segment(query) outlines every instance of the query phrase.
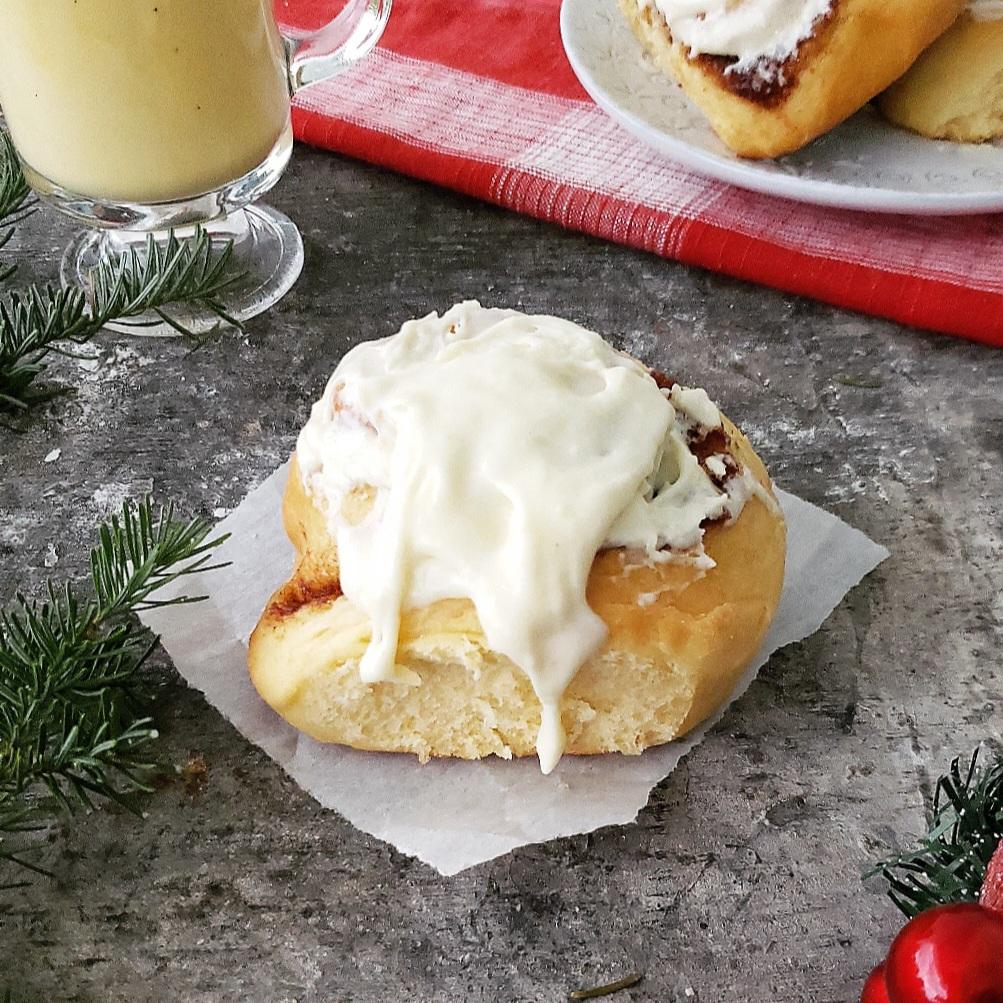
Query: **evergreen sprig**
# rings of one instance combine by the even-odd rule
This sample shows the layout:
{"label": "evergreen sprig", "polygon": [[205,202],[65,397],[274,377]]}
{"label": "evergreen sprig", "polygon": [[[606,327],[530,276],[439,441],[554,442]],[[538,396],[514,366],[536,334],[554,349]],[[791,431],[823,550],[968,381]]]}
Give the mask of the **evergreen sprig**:
{"label": "evergreen sprig", "polygon": [[892,856],[880,862],[868,875],[880,874],[889,882],[888,894],[902,912],[910,918],[931,907],[952,902],[977,901],[990,859],[1003,837],[1003,758],[988,766],[979,767],[979,753],[976,749],[965,768],[960,758],[954,759],[948,773],[940,778],[936,787],[932,820],[928,831],[916,850]]}
{"label": "evergreen sprig", "polygon": [[90,560],[92,596],[82,600],[70,584],[47,586],[45,600],[33,601],[18,593],[8,610],[0,612],[0,858],[42,871],[23,855],[8,847],[10,836],[43,828],[57,814],[93,805],[95,797],[131,806],[128,794],[149,789],[148,744],[158,736],[148,715],[149,696],[141,670],[157,641],[133,614],[160,606],[199,601],[200,597],[154,598],[155,592],[179,578],[219,567],[210,563],[212,551],[225,537],[210,538],[211,524],[204,519],[176,520],[172,504],[156,509],[149,498],[139,504],[126,501],[121,512],[101,526]]}
{"label": "evergreen sprig", "polygon": [[[14,233],[15,226],[33,212],[34,201],[29,188],[18,163],[10,138],[6,133],[0,131],[0,251],[8,244]],[[10,280],[16,270],[15,266],[4,267],[0,264],[0,284]]]}
{"label": "evergreen sprig", "polygon": [[[34,204],[29,187],[19,166],[13,145],[8,134],[0,131],[0,227],[10,227],[21,221]],[[5,234],[4,241],[8,239]]]}
{"label": "evergreen sprig", "polygon": [[[202,307],[223,321],[240,329],[241,324],[226,312],[219,299],[241,276],[227,273],[233,250],[232,242],[217,242],[204,230],[198,227],[192,237],[181,239],[173,233],[159,242],[150,234],[144,248],[131,248],[120,256],[100,262],[89,274],[87,289],[75,286],[59,289],[47,284],[34,284],[19,292],[11,292],[0,304],[0,411],[22,411],[52,395],[38,389],[37,380],[47,368],[46,359],[51,353],[74,354],[67,345],[81,345],[89,341],[105,324],[152,315],[184,335],[190,333],[172,317],[168,307],[180,305]],[[0,237],[1,248],[30,207],[29,193],[8,136],[0,132],[0,225],[8,228]],[[0,282],[8,281],[13,273],[0,271]]]}

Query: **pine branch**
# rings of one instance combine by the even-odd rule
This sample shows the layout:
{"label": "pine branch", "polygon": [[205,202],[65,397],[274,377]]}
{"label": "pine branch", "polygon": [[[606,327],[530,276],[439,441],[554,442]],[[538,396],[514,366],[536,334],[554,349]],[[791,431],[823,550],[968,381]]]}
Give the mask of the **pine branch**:
{"label": "pine branch", "polygon": [[153,593],[180,577],[210,570],[211,553],[224,537],[209,539],[211,524],[204,519],[176,520],[171,505],[157,511],[149,499],[139,504],[125,503],[122,512],[101,526],[90,560],[93,597],[81,601],[72,585],[48,585],[45,601],[31,601],[19,594],[7,611],[0,611],[0,858],[38,870],[29,860],[4,846],[3,838],[41,828],[56,815],[105,799],[131,807],[128,794],[149,790],[147,748],[158,735],[145,713],[151,698],[141,671],[157,641],[132,615],[155,606],[198,601],[198,596],[155,601]]}
{"label": "pine branch", "polygon": [[[47,368],[46,359],[52,353],[72,354],[64,345],[88,343],[106,323],[133,319],[150,313],[182,334],[189,333],[171,316],[168,307],[179,305],[202,307],[233,327],[242,327],[221,305],[221,297],[241,277],[226,273],[232,257],[232,242],[220,243],[199,227],[191,238],[181,239],[173,233],[158,243],[151,234],[144,249],[132,248],[120,257],[99,263],[89,275],[89,291],[75,286],[64,289],[35,284],[0,301],[0,411],[22,411],[53,395],[37,388],[37,381]],[[12,227],[24,219],[29,203],[28,192],[9,138],[0,132],[0,221]],[[10,228],[0,238],[1,248],[13,232]],[[10,270],[0,273],[0,283],[10,278]]]}
{"label": "pine branch", "polygon": [[10,294],[6,302],[0,302],[0,410],[23,410],[50,396],[34,388],[35,381],[47,368],[43,360],[55,347],[56,341],[65,340],[83,343],[99,330],[91,324],[87,312],[86,295],[79,289],[56,290],[51,287],[33,286],[23,293]]}
{"label": "pine branch", "polygon": [[23,410],[51,395],[36,389],[36,381],[47,367],[45,360],[50,353],[62,351],[60,343],[85,344],[108,322],[130,319],[149,312],[182,334],[188,333],[166,310],[170,305],[183,304],[204,307],[222,320],[240,329],[240,323],[228,315],[218,299],[238,278],[226,273],[232,254],[232,243],[217,247],[211,236],[200,228],[191,238],[182,240],[172,233],[165,242],[157,243],[151,234],[143,251],[134,248],[120,258],[101,262],[90,275],[90,295],[80,287],[57,288],[35,285],[0,302],[0,409]]}
{"label": "pine branch", "polygon": [[[0,131],[0,251],[8,244],[14,233],[15,226],[29,216],[34,210],[35,202],[21,170],[10,137],[5,133]],[[15,274],[16,266],[0,267],[0,285],[8,280]]]}
{"label": "pine branch", "polygon": [[929,830],[916,850],[892,856],[880,862],[867,876],[881,874],[889,883],[888,894],[902,912],[910,918],[931,907],[952,902],[977,901],[990,859],[1003,837],[1003,758],[979,769],[977,749],[963,771],[960,758],[954,760],[947,775],[941,777],[936,787],[933,816]]}
{"label": "pine branch", "polygon": [[0,131],[0,227],[12,227],[22,220],[31,210],[34,204],[29,187],[20,168],[13,145],[7,133]]}

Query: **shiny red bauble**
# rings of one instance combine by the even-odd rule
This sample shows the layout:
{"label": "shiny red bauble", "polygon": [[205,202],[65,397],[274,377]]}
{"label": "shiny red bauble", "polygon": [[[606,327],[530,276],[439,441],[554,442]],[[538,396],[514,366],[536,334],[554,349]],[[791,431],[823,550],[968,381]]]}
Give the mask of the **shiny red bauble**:
{"label": "shiny red bauble", "polygon": [[873,970],[864,985],[861,997],[860,1003],[890,1003],[885,976],[885,967],[882,963]]}
{"label": "shiny red bauble", "polygon": [[[905,926],[893,943],[884,966],[884,975],[889,1003],[1003,1003],[1003,916],[973,903],[940,906],[920,914]],[[882,999],[878,994],[869,999],[863,998],[868,1003]]]}

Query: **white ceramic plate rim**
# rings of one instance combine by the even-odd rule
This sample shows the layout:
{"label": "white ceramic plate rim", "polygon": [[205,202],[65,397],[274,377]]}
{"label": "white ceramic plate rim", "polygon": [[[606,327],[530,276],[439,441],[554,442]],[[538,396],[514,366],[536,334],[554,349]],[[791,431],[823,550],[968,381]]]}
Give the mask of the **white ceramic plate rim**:
{"label": "white ceramic plate rim", "polygon": [[[582,86],[602,110],[647,145],[672,160],[704,176],[723,181],[748,190],[812,204],[872,212],[933,215],[964,215],[1003,211],[1003,192],[969,193],[927,193],[847,184],[764,171],[753,161],[738,161],[703,150],[670,133],[656,128],[619,102],[607,92],[593,74],[586,52],[580,51],[574,43],[570,25],[570,10],[573,6],[613,0],[563,0],[560,13],[560,30],[565,53]],[[666,78],[666,87],[676,86]]]}

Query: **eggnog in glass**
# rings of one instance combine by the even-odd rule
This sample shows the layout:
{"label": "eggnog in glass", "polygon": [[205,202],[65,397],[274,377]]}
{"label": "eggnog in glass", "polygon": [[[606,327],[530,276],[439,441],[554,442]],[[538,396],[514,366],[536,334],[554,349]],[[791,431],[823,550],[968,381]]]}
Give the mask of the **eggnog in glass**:
{"label": "eggnog in glass", "polygon": [[[302,243],[294,224],[276,210],[254,203],[278,181],[291,155],[290,95],[299,87],[333,75],[366,55],[382,33],[392,0],[331,0],[338,17],[320,31],[285,39],[277,26],[271,0],[0,0],[0,105],[29,183],[44,199],[92,227],[72,242],[62,261],[64,281],[83,282],[96,263],[146,241],[148,234],[199,224],[234,245],[231,267],[240,277],[223,304],[228,314],[242,320],[270,306],[293,284],[302,266]],[[198,330],[217,321],[215,315],[177,317],[186,328]]]}

